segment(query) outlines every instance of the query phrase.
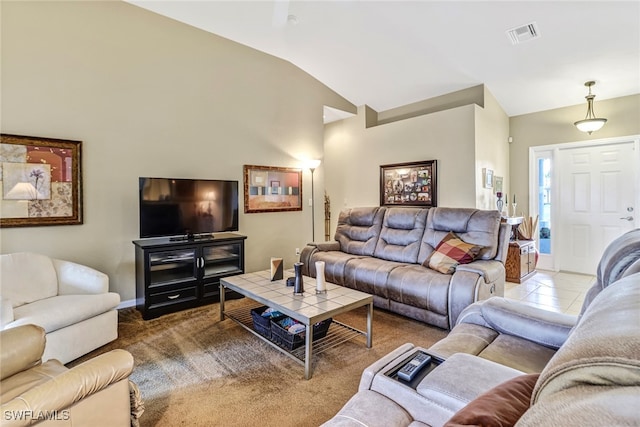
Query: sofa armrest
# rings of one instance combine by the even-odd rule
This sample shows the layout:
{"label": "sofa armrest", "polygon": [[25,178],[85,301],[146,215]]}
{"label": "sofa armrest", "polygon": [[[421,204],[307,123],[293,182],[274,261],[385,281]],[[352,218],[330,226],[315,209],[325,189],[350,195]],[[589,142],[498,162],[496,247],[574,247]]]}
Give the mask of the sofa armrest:
{"label": "sofa armrest", "polygon": [[[106,388],[112,384],[127,378],[133,370],[133,358],[129,352],[120,349],[116,349],[89,360],[55,377],[48,381],[26,391],[19,396],[7,402],[2,405],[2,413],[18,413],[22,411],[27,411],[31,413],[42,413],[62,410],[69,407],[75,403]],[[7,425],[24,425],[29,424],[30,419],[16,420],[12,423]]]}
{"label": "sofa armrest", "polygon": [[415,345],[411,343],[406,343],[381,358],[366,368],[363,372],[359,385],[359,391],[371,389],[372,383],[376,375],[387,368],[391,363],[395,364],[400,363],[396,360],[401,357],[407,357],[408,352],[415,348]]}
{"label": "sofa armrest", "polygon": [[300,262],[304,263],[302,274],[311,277],[316,277],[315,265],[311,265],[311,259],[314,253],[321,251],[323,252],[328,251],[340,251],[340,243],[336,241],[330,241],[326,242],[312,242],[307,244],[303,249],[300,255]]}
{"label": "sofa armrest", "polygon": [[324,242],[316,242],[315,245],[320,251],[340,251],[341,249],[340,243],[337,241],[328,241]]}
{"label": "sofa armrest", "polygon": [[477,260],[467,264],[461,264],[456,267],[456,271],[466,271],[478,274],[483,277],[484,281],[488,284],[505,279],[505,268],[502,262],[491,260]]}
{"label": "sofa armrest", "polygon": [[83,294],[94,294],[107,293],[109,289],[109,279],[107,275],[90,267],[68,261],[52,259],[53,264],[57,274],[58,280],[58,295]]}
{"label": "sofa armrest", "polygon": [[45,330],[39,326],[29,324],[7,329],[0,332],[0,379],[4,379],[13,375],[31,368],[40,364],[45,346]]}
{"label": "sofa armrest", "polygon": [[484,320],[490,327],[499,332],[523,338],[551,348],[557,349],[564,344],[577,320],[575,316],[549,311],[504,298],[494,297],[483,302],[480,306],[480,312]]}

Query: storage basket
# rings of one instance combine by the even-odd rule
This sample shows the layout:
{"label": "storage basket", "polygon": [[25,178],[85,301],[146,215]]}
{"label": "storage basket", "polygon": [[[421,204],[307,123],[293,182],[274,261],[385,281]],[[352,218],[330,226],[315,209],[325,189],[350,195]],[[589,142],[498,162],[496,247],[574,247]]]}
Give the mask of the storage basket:
{"label": "storage basket", "polygon": [[[301,346],[305,343],[305,331],[295,334],[290,333],[279,324],[287,317],[279,319],[272,319],[271,324],[271,340],[277,344],[289,350],[295,349]],[[313,341],[325,337],[327,333],[332,320],[331,318],[317,323],[313,326]]]}
{"label": "storage basket", "polygon": [[262,313],[269,307],[265,306],[261,306],[250,310],[253,322],[253,329],[261,335],[269,339],[273,338],[272,337],[271,328],[271,320],[278,320],[283,318],[287,316],[281,314],[275,317],[267,316],[269,317],[262,316]]}

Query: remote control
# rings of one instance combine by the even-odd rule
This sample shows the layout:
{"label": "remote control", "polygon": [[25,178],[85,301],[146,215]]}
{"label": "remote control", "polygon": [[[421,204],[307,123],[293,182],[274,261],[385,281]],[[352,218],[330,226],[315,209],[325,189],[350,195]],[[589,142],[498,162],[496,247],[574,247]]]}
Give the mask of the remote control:
{"label": "remote control", "polygon": [[397,374],[400,379],[407,381],[411,381],[424,366],[428,365],[431,361],[431,356],[427,355],[428,354],[422,352],[418,352],[415,356],[400,369]]}

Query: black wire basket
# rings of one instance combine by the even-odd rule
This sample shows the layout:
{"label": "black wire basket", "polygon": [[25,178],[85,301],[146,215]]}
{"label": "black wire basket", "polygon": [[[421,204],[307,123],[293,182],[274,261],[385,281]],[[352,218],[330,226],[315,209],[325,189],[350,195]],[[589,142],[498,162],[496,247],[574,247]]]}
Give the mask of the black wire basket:
{"label": "black wire basket", "polygon": [[272,319],[277,320],[287,317],[285,315],[281,315],[276,317],[266,316],[262,316],[263,312],[269,308],[266,306],[262,306],[250,310],[253,322],[253,329],[261,335],[269,339],[272,339],[271,324]]}
{"label": "black wire basket", "polygon": [[[271,319],[271,340],[280,346],[289,350],[293,350],[301,346],[305,343],[305,331],[294,334],[289,333],[281,324],[282,321],[286,319],[286,317],[279,319]],[[317,340],[326,336],[332,321],[331,317],[323,321],[316,323],[313,327],[313,341]]]}

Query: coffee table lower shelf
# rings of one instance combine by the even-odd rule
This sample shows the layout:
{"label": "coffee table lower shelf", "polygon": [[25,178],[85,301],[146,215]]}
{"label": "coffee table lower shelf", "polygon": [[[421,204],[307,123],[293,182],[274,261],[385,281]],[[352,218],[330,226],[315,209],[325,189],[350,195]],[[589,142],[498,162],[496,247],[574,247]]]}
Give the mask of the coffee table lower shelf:
{"label": "coffee table lower shelf", "polygon": [[[250,313],[251,309],[261,305],[257,302],[255,306],[247,305],[242,307],[224,311],[224,315],[228,317],[253,334],[298,362],[304,365],[305,361],[305,346],[301,346],[295,349],[291,350],[280,345],[255,331],[253,327],[253,320]],[[344,324],[334,319],[325,337],[313,341],[313,354],[316,355],[335,347],[345,342],[361,336],[367,337],[365,332]]]}

